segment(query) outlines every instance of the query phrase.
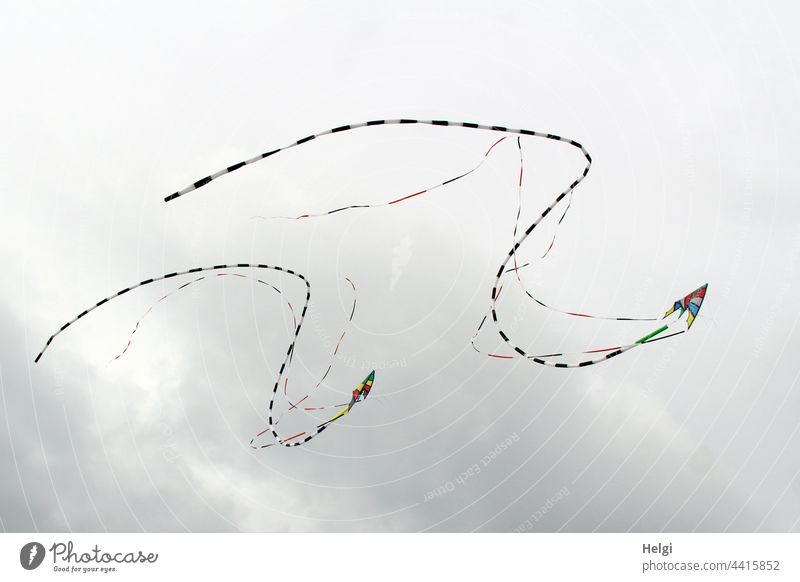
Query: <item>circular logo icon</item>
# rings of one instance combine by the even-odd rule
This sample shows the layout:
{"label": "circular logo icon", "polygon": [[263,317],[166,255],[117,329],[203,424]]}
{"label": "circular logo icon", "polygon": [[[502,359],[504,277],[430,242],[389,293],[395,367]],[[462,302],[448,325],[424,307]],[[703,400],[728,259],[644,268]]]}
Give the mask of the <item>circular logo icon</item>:
{"label": "circular logo icon", "polygon": [[43,545],[37,542],[29,542],[23,546],[20,552],[20,562],[23,568],[27,570],[32,570],[41,565],[45,557],[45,549]]}

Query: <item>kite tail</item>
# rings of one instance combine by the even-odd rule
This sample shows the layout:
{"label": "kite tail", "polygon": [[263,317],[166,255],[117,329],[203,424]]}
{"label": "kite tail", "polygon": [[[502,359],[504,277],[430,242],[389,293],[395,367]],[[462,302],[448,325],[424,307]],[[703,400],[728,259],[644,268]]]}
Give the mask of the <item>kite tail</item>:
{"label": "kite tail", "polygon": [[[293,276],[303,282],[306,287],[306,297],[290,343],[282,363],[271,394],[268,410],[268,429],[275,438],[276,443],[288,447],[305,443],[321,432],[324,428],[310,434],[295,435],[286,439],[277,433],[273,416],[274,403],[287,366],[290,361],[308,309],[311,295],[311,288],[308,279],[303,275],[292,270],[281,267],[262,264],[240,263],[236,264],[225,264],[203,267],[198,267],[182,271],[178,271],[144,280],[123,289],[114,294],[104,298],[86,309],[60,327],[57,331],[50,336],[34,360],[38,363],[54,340],[67,329],[87,315],[110,301],[141,287],[175,277],[205,272],[210,272],[243,268],[275,271]],[[301,440],[297,440],[301,436],[306,436]]]}

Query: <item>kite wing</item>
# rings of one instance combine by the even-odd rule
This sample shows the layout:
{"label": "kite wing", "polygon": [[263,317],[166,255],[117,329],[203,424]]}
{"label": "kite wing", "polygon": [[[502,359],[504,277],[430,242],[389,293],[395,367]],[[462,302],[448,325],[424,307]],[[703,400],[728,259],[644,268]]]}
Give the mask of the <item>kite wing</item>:
{"label": "kite wing", "polygon": [[677,311],[681,312],[679,317],[683,315],[685,311],[689,312],[687,319],[687,329],[691,328],[692,325],[699,312],[701,306],[705,297],[708,284],[704,285],[679,300],[675,301],[673,306],[665,313],[664,318]]}
{"label": "kite wing", "polygon": [[375,371],[373,370],[365,379],[361,384],[361,385],[354,390],[354,395],[357,401],[360,398],[356,397],[363,395],[362,401],[363,399],[364,401],[369,394],[374,381]]}

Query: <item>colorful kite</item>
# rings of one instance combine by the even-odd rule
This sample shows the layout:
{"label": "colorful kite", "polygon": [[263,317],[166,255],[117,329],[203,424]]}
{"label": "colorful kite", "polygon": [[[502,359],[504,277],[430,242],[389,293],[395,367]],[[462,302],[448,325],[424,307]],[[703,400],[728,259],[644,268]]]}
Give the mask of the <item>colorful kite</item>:
{"label": "colorful kite", "polygon": [[686,296],[681,300],[676,301],[671,309],[666,312],[664,317],[667,317],[676,311],[679,311],[681,316],[688,310],[689,314],[687,318],[687,329],[691,327],[698,314],[706,294],[707,284],[706,284]]}
{"label": "colorful kite", "polygon": [[[492,358],[509,359],[520,357],[537,364],[561,368],[583,367],[606,361],[636,347],[683,333],[691,327],[704,300],[707,284],[676,302],[661,320],[677,314],[657,329],[634,341],[576,353],[554,353],[543,355],[533,355],[513,341],[502,329],[496,308],[507,276],[512,273],[526,295],[542,307],[568,316],[621,321],[655,321],[660,318],[610,317],[593,315],[558,309],[538,299],[526,289],[518,273],[531,263],[517,264],[517,257],[520,248],[537,226],[559,205],[565,206],[556,225],[561,224],[571,206],[573,192],[588,174],[592,161],[588,151],[579,142],[553,134],[501,126],[439,120],[396,119],[371,121],[342,126],[303,138],[287,145],[234,164],[203,178],[165,198],[167,202],[177,199],[223,176],[281,152],[304,144],[323,136],[372,126],[422,124],[431,126],[464,128],[515,135],[520,158],[518,193],[518,206],[511,248],[500,264],[491,293],[488,311],[480,323],[471,341],[474,349]],[[38,362],[54,338],[79,319],[111,300],[141,286],[175,277],[207,271],[219,271],[243,268],[279,271],[296,277],[306,285],[306,300],[298,319],[287,300],[294,322],[294,334],[279,370],[268,406],[267,425],[249,444],[254,448],[264,448],[276,445],[291,447],[306,443],[351,411],[356,404],[366,399],[373,385],[375,375],[374,370],[353,390],[350,402],[333,406],[299,407],[312,393],[294,401],[288,395],[288,376],[297,340],[310,302],[310,285],[305,276],[285,268],[260,264],[242,263],[190,269],[144,280],[98,302],[65,324],[49,338],[34,361]],[[582,170],[520,235],[519,219],[521,215],[523,180],[523,155],[521,138],[526,136],[561,142],[579,150],[586,162]],[[289,407],[288,412],[301,410],[306,413],[333,408],[341,408],[332,418],[317,425],[313,431],[282,437],[276,430],[281,419],[274,417],[273,409],[281,384]],[[477,171],[492,152],[508,136],[504,136],[491,144],[475,166],[453,177],[426,188],[376,204],[354,204],[322,212],[275,218],[307,219],[347,211],[393,205],[406,202],[464,178]],[[499,336],[510,350],[507,354],[484,353],[476,345],[476,341],[490,315]],[[333,352],[329,366],[315,387],[319,386],[327,377],[345,334],[343,330]],[[666,333],[687,311],[686,329]],[[151,307],[136,324],[127,344],[118,358],[126,352],[141,321],[155,306]],[[256,446],[255,439],[269,434],[275,441]],[[173,293],[206,278],[201,276],[177,288]],[[556,241],[555,234],[541,259],[548,255]],[[259,283],[266,284],[282,295],[277,287],[258,279]],[[352,321],[355,310],[355,298],[348,322]],[[168,293],[157,302],[161,302],[172,294]],[[593,354],[588,358],[578,357],[586,354]],[[356,286],[347,278],[354,291]],[[225,275],[234,273],[218,272]]]}

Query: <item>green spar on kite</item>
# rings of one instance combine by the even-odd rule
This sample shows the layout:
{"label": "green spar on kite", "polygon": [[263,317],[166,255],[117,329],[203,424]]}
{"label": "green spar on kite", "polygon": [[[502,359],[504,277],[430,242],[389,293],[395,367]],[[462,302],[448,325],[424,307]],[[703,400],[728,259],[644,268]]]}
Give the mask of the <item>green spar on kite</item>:
{"label": "green spar on kite", "polygon": [[662,327],[646,335],[635,342],[637,344],[641,344],[652,338],[667,329],[668,329],[668,325],[663,325]]}

